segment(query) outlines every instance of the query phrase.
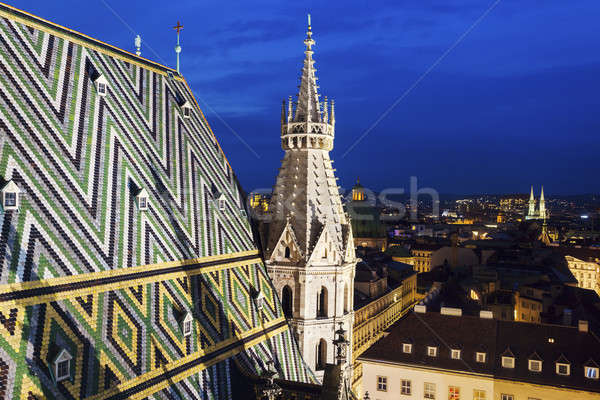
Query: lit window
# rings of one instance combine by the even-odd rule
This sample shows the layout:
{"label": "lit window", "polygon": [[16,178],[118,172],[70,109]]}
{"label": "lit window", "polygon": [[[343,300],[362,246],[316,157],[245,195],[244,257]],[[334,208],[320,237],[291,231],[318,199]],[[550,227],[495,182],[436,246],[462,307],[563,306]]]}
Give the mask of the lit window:
{"label": "lit window", "polygon": [[556,373],[559,375],[570,375],[570,364],[564,363],[556,363]]}
{"label": "lit window", "polygon": [[501,400],[514,400],[514,395],[510,394],[501,394]]}
{"label": "lit window", "polygon": [[483,390],[474,389],[473,400],[486,400],[486,392]]}
{"label": "lit window", "polygon": [[63,349],[54,361],[55,375],[56,383],[70,378],[70,364],[72,357],[67,350]]}
{"label": "lit window", "polygon": [[460,400],[460,388],[455,386],[449,386],[449,400]]}
{"label": "lit window", "polygon": [[379,376],[377,378],[377,390],[387,392],[387,377]]}
{"label": "lit window", "polygon": [[411,395],[411,381],[409,380],[402,380],[401,383],[401,394],[404,395]]}
{"label": "lit window", "polygon": [[587,378],[594,379],[598,379],[599,375],[599,368],[593,367],[585,367],[585,375]]}
{"label": "lit window", "polygon": [[436,392],[436,387],[435,383],[426,383],[428,382],[424,383],[424,399],[429,400],[435,400]]}
{"label": "lit window", "polygon": [[437,355],[437,347],[429,346],[427,348],[427,352],[428,356],[432,357],[436,357]]}
{"label": "lit window", "polygon": [[451,358],[454,359],[460,359],[461,355],[461,351],[457,349],[452,349],[451,352]]}
{"label": "lit window", "polygon": [[529,360],[529,370],[535,372],[541,372],[542,368],[542,362],[538,360]]}
{"label": "lit window", "polygon": [[477,352],[476,355],[476,361],[479,363],[485,363],[486,361],[486,353],[482,352]]}
{"label": "lit window", "polygon": [[514,357],[507,357],[503,356],[502,359],[502,367],[507,368],[514,368],[515,364],[515,360]]}
{"label": "lit window", "polygon": [[412,351],[412,344],[406,343],[404,343],[402,348],[404,353],[411,353]]}

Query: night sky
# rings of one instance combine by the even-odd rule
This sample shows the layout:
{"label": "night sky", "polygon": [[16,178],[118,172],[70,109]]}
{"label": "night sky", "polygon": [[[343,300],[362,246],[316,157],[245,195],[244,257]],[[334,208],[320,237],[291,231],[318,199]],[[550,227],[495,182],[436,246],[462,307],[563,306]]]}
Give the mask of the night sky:
{"label": "night sky", "polygon": [[[8,2],[14,6],[122,48],[133,51],[134,36],[139,32],[144,42],[141,55],[174,67],[174,25],[179,19],[185,27],[182,33],[182,71],[199,101],[228,158],[246,190],[273,186],[283,153],[279,141],[281,100],[296,93],[302,64],[307,12],[312,14],[317,74],[321,86],[320,93],[336,100],[336,141],[331,156],[342,186],[349,189],[358,175],[363,185],[376,190],[393,187],[408,188],[410,176],[418,176],[420,186],[430,186],[445,194],[528,192],[530,184],[543,185],[548,194],[600,193],[600,30],[600,2],[596,0],[525,0],[303,1],[260,2],[256,1],[121,1],[113,0],[57,1],[24,0]],[[400,102],[349,152],[354,143],[400,97]]]}

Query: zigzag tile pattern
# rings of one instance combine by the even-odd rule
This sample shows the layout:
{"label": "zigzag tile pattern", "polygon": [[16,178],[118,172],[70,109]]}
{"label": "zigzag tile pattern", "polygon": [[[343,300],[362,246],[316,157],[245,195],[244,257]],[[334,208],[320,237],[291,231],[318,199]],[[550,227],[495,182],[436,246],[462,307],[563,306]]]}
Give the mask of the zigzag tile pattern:
{"label": "zigzag tile pattern", "polygon": [[[18,211],[0,210],[0,287],[24,287],[39,280],[50,285],[56,278],[73,282],[69,297],[0,303],[0,398],[22,399],[122,398],[185,399],[223,399],[231,397],[231,365],[259,374],[268,359],[273,359],[282,377],[303,382],[315,381],[313,374],[304,364],[284,320],[280,304],[261,261],[225,265],[205,273],[200,271],[172,279],[154,275],[140,283],[132,279],[116,288],[79,289],[82,282],[98,273],[141,266],[256,250],[239,184],[185,81],[167,68],[138,61],[125,53],[87,38],[0,4],[0,186],[12,179],[21,191]],[[70,378],[56,383],[50,368],[57,349],[67,349],[72,356]],[[166,368],[196,354],[202,355],[192,372],[184,370],[172,378]],[[183,336],[180,319],[187,311],[195,317],[191,336]],[[142,187],[150,194],[148,211],[139,210],[134,196]],[[92,78],[99,73],[108,81],[108,95],[99,96]],[[129,385],[137,378],[159,372],[152,386]],[[253,297],[259,291],[266,297],[262,309],[257,308]],[[190,118],[184,118],[181,103],[193,104]],[[215,202],[218,195],[225,199],[224,211]],[[229,343],[226,353],[222,344]]]}

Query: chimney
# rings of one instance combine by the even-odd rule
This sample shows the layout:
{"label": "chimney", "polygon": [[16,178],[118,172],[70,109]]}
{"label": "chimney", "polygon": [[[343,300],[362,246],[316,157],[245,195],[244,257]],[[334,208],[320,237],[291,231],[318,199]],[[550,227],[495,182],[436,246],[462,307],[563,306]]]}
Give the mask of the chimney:
{"label": "chimney", "polygon": [[441,307],[440,313],[443,315],[460,316],[462,316],[462,309],[458,308],[446,307]]}
{"label": "chimney", "polygon": [[427,308],[426,305],[419,304],[414,306],[414,312],[419,313],[426,313]]}
{"label": "chimney", "polygon": [[579,320],[578,323],[578,328],[579,332],[586,332],[586,334],[589,330],[589,325],[587,320]]}

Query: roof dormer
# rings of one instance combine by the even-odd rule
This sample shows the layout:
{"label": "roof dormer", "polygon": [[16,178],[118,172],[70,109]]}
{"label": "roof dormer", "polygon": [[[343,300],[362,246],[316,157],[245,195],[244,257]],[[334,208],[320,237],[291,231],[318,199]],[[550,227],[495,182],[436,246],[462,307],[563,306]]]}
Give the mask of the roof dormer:
{"label": "roof dormer", "polygon": [[503,368],[514,369],[515,367],[515,357],[510,348],[507,348],[501,355],[501,365]]}
{"label": "roof dormer", "polygon": [[568,376],[570,375],[570,366],[571,366],[570,362],[565,356],[561,354],[561,355],[555,364],[555,371],[557,375]]}
{"label": "roof dormer", "polygon": [[4,211],[17,210],[19,209],[19,195],[21,191],[14,181],[10,179],[4,186],[1,190],[1,199],[2,207]]}
{"label": "roof dormer", "polygon": [[59,352],[52,362],[52,368],[54,376],[56,383],[64,380],[70,379],[71,375],[71,361],[73,357],[67,350],[63,348]]}
{"label": "roof dormer", "polygon": [[149,201],[149,197],[148,193],[145,188],[142,188],[138,193],[136,196],[136,202],[139,210],[141,211],[145,211],[148,209]]}
{"label": "roof dormer", "polygon": [[95,83],[97,93],[101,96],[105,96],[107,94],[108,88],[108,82],[104,76],[105,75],[99,74],[93,79],[94,85]]}
{"label": "roof dormer", "polygon": [[534,352],[533,354],[529,356],[528,361],[528,367],[529,371],[536,372],[542,372],[542,361],[541,357],[536,353],[538,352]]}
{"label": "roof dormer", "polygon": [[191,314],[192,313],[187,312],[181,322],[181,326],[182,332],[184,337],[190,336],[192,334],[193,328],[193,318]]}
{"label": "roof dormer", "polygon": [[183,117],[187,119],[191,117],[191,113],[192,107],[191,103],[189,101],[185,100],[181,105],[182,113],[183,113]]}

